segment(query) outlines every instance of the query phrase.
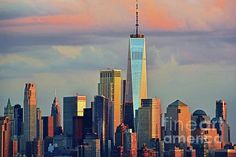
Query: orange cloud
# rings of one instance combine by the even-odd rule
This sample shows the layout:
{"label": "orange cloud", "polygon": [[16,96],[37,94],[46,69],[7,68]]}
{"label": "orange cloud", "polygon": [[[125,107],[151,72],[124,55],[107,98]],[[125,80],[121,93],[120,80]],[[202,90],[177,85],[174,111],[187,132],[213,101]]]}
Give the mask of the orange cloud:
{"label": "orange cloud", "polygon": [[[59,0],[55,0],[49,1],[44,0],[40,1],[28,1],[28,7],[34,8],[36,10],[40,10],[44,11],[43,16],[32,16],[15,19],[4,20],[0,20],[0,30],[24,31],[24,27],[31,30],[38,29],[52,29],[52,31],[60,30],[58,31],[73,30],[81,31],[112,30],[125,30],[130,31],[134,27],[135,19],[135,0],[128,0],[113,1],[109,0],[97,1],[80,0],[82,1],[73,0],[69,1]],[[153,31],[158,30],[212,30],[224,28],[231,29],[236,28],[236,18],[233,14],[236,1],[228,0],[181,0],[177,1],[169,0],[157,0],[159,1],[150,0],[148,1],[140,1],[140,20],[141,30],[149,30]],[[49,10],[55,10],[55,13],[51,14]]]}

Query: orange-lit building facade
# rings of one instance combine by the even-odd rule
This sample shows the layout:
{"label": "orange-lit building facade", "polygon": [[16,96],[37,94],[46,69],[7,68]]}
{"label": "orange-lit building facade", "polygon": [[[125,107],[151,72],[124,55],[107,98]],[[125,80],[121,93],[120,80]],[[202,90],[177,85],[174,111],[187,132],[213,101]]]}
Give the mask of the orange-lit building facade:
{"label": "orange-lit building facade", "polygon": [[121,75],[121,70],[115,69],[111,69],[113,70],[104,70],[100,71],[100,81],[98,85],[98,95],[102,95],[109,99],[112,103],[112,123],[113,127],[111,131],[112,133],[112,137],[114,140],[114,136],[116,131],[117,125],[118,127],[121,121],[121,80],[122,82]]}
{"label": "orange-lit building facade", "polygon": [[161,108],[160,99],[154,98],[150,99],[142,99],[141,102],[141,106],[138,111],[137,135],[138,143],[138,149],[141,149],[144,143],[145,144],[146,144],[148,148],[150,147],[150,143],[151,139],[161,139]]}
{"label": "orange-lit building facade", "polygon": [[176,100],[176,101],[167,106],[167,112],[165,115],[165,123],[166,127],[165,134],[165,138],[170,138],[168,139],[172,141],[168,143],[165,143],[165,149],[173,149],[175,145],[176,146],[185,147],[190,146],[190,139],[189,141],[191,134],[191,114],[188,106],[184,103],[179,100]]}
{"label": "orange-lit building facade", "polygon": [[36,104],[37,106],[36,97],[36,86],[34,84],[30,83],[26,83],[24,93],[24,133],[25,141],[33,141],[36,136]]}
{"label": "orange-lit building facade", "polygon": [[9,117],[0,117],[0,130],[1,128],[0,133],[0,155],[1,155],[0,157],[9,157],[10,155],[11,150],[10,149],[10,139],[11,133],[10,126],[11,128],[10,122],[8,118]]}

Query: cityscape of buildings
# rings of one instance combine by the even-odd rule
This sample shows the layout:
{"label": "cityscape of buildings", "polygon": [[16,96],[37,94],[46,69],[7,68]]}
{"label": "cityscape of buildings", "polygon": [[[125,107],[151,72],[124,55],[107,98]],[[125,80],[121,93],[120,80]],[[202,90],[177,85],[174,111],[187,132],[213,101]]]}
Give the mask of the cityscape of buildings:
{"label": "cityscape of buildings", "polygon": [[[139,21],[138,2],[136,5],[136,29],[135,34],[131,34],[129,40],[128,56],[127,79],[122,78],[122,70],[109,68],[99,72],[99,82],[96,88],[98,89],[93,101],[88,103],[86,96],[77,94],[63,97],[63,102],[59,102],[59,98],[56,95],[52,100],[51,108],[45,110],[51,110],[51,114],[46,116],[42,116],[42,111],[37,105],[37,91],[36,84],[28,82],[25,84],[23,105],[17,104],[12,106],[10,97],[4,107],[4,115],[0,117],[0,151],[1,157],[16,157],[20,156],[33,157],[69,156],[74,157],[236,157],[236,145],[231,142],[230,137],[230,128],[227,118],[227,101],[220,98],[216,101],[215,108],[215,116],[210,118],[204,110],[197,109],[191,114],[189,106],[180,100],[173,100],[173,103],[169,104],[165,112],[161,110],[161,100],[157,97],[149,98],[147,91],[147,68],[145,36],[139,32]],[[87,107],[89,103],[91,103],[91,108]],[[60,108],[60,103],[62,103],[63,109]]]}

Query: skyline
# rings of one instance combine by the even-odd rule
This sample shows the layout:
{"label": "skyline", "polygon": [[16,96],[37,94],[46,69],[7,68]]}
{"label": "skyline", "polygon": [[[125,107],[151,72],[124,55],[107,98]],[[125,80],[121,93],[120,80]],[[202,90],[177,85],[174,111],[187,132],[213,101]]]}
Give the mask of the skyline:
{"label": "skyline", "polygon": [[[54,96],[54,89],[57,88],[60,105],[62,102],[62,97],[74,95],[77,93],[88,96],[89,103],[98,89],[93,87],[99,82],[99,71],[110,67],[123,69],[123,79],[127,65],[128,35],[134,32],[133,4],[132,0],[128,2],[122,1],[116,3],[107,1],[107,3],[82,1],[87,8],[80,12],[76,12],[76,8],[80,5],[74,1],[56,4],[60,9],[53,8],[55,1],[49,2],[43,1],[39,2],[27,1],[16,8],[14,1],[5,1],[0,9],[1,14],[0,21],[0,70],[1,87],[0,94],[0,105],[6,105],[9,96],[13,104],[18,103],[23,104],[23,88],[25,82],[35,82],[37,87],[38,106],[43,109],[44,104],[50,106]],[[177,3],[172,4],[171,1],[153,1],[146,3],[140,3],[141,15],[141,32],[145,32],[147,43],[147,63],[149,86],[148,97],[156,96],[160,98],[163,108],[176,99],[184,100],[190,107],[192,112],[200,107],[212,117],[214,112],[213,107],[217,99],[224,98],[228,104],[229,118],[229,124],[231,125],[232,135],[235,134],[236,127],[233,122],[233,114],[236,110],[234,106],[236,99],[233,94],[236,90],[235,80],[236,76],[236,45],[235,30],[236,20],[233,16],[233,6],[236,2],[219,0],[215,1],[211,0],[206,2],[190,0],[185,3],[181,1],[176,10],[172,9]],[[103,10],[108,6],[115,9],[109,9],[112,13],[108,16]],[[44,114],[48,114],[48,110],[42,110]],[[120,16],[118,9],[123,9]],[[71,78],[61,78],[66,75]],[[93,15],[92,19],[85,18]],[[184,11],[185,6],[190,9]],[[158,19],[155,24],[153,19]],[[151,18],[151,12],[155,18]],[[73,7],[70,11],[68,6]],[[191,9],[195,10],[190,14]],[[1,108],[1,115],[4,113]],[[96,3],[98,7],[93,7]],[[33,12],[33,16],[28,14]],[[231,138],[235,142],[236,138]],[[209,15],[204,12],[208,11]]]}

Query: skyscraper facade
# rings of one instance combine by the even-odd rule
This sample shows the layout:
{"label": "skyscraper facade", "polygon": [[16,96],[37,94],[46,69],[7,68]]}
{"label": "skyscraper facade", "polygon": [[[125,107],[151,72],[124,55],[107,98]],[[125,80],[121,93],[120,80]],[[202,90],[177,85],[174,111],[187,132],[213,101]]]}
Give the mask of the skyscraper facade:
{"label": "skyscraper facade", "polygon": [[54,124],[53,116],[44,116],[42,117],[43,129],[43,139],[45,139],[47,137],[54,137],[54,126],[53,122]]}
{"label": "skyscraper facade", "polygon": [[227,103],[223,100],[219,100],[217,101],[216,102],[216,118],[220,118],[220,117],[225,121],[227,121]]}
{"label": "skyscraper facade", "polygon": [[125,136],[124,141],[124,153],[125,155],[123,156],[136,157],[137,157],[137,140],[136,133],[132,132],[132,130],[131,129],[127,129],[124,136]]}
{"label": "skyscraper facade", "polygon": [[0,117],[0,157],[9,157],[10,155],[10,145],[11,131],[9,119],[8,117]]}
{"label": "skyscraper facade", "polygon": [[83,121],[84,117],[82,116],[74,116],[73,119],[73,146],[75,147],[82,144],[83,142],[83,136],[84,138],[83,130],[84,126],[83,125]]}
{"label": "skyscraper facade", "polygon": [[54,131],[55,133],[58,132],[58,131],[61,126],[61,116],[60,105],[57,97],[55,97],[52,104],[51,109],[51,116],[53,116],[54,122],[53,121],[54,127]]}
{"label": "skyscraper facade", "polygon": [[24,133],[25,141],[32,141],[36,136],[36,86],[34,84],[30,83],[26,83],[24,93]]}
{"label": "skyscraper facade", "polygon": [[92,120],[92,108],[85,108],[84,111],[83,122],[83,126],[84,128],[83,129],[84,135],[89,134],[93,133],[92,132],[92,125],[93,127]]}
{"label": "skyscraper facade", "polygon": [[[190,146],[190,141],[188,141],[189,138],[191,134],[191,114],[188,106],[184,103],[179,100],[176,100],[176,101],[167,106],[167,112],[165,116],[166,133],[165,138],[169,138],[167,139],[171,141],[167,143],[165,143],[165,149],[167,150],[172,149],[176,146],[180,147],[185,148],[188,146]],[[183,137],[181,138],[176,138],[178,137]]]}
{"label": "skyscraper facade", "polygon": [[7,104],[7,105],[4,109],[4,115],[6,118],[7,116],[10,124],[11,130],[11,137],[14,133],[14,108],[11,104],[10,98],[9,97]]}
{"label": "skyscraper facade", "polygon": [[19,136],[23,134],[23,108],[18,104],[14,106],[14,135]]}
{"label": "skyscraper facade", "polygon": [[111,131],[113,132],[112,135],[114,135],[116,130],[116,127],[120,124],[121,116],[121,70],[114,69],[112,70],[104,70],[100,71],[100,82],[98,85],[98,95],[102,95],[109,99],[110,102],[111,100],[112,106],[112,111],[111,120],[112,126],[113,126]]}
{"label": "skyscraper facade", "polygon": [[7,116],[10,121],[13,121],[14,117],[14,109],[12,105],[11,104],[10,98],[9,97],[7,104],[7,105],[4,109],[4,116]]}
{"label": "skyscraper facade", "polygon": [[133,110],[134,111],[133,107],[133,103],[131,102],[129,103],[125,103],[124,110],[124,121],[125,125],[129,125],[127,126],[134,131],[134,114]]}
{"label": "skyscraper facade", "polygon": [[101,145],[100,143],[101,149],[101,156],[109,156],[110,153],[108,149],[109,147],[109,142],[111,138],[110,132],[111,128],[110,116],[111,110],[111,103],[108,98],[107,98],[103,96],[95,96],[94,101],[93,110],[92,108],[94,117],[93,118],[94,132],[97,133],[99,140],[100,138]]}
{"label": "skyscraper facade", "polygon": [[85,106],[86,108],[86,96],[74,96],[70,97],[64,97],[63,102],[63,114],[64,118],[63,119],[64,127],[64,131],[65,135],[67,135],[72,136],[73,132],[73,117],[76,116],[82,116],[85,114],[83,113]]}
{"label": "skyscraper facade", "polygon": [[36,112],[36,139],[40,140],[41,142],[43,139],[43,127],[42,116],[42,112],[39,107],[38,109],[37,107]]}
{"label": "skyscraper facade", "polygon": [[123,146],[124,146],[124,136],[126,132],[127,128],[128,130],[128,125],[127,127],[124,123],[122,123],[117,127],[115,135],[116,140],[115,141],[115,145],[116,147]]}
{"label": "skyscraper facade", "polygon": [[142,107],[139,108],[138,113],[138,117],[137,115],[138,120],[137,130],[138,148],[141,149],[144,143],[145,144],[146,144],[149,149],[151,144],[151,139],[157,139],[161,140],[161,110],[160,99],[154,98],[150,99],[142,99],[141,101]]}
{"label": "skyscraper facade", "polygon": [[227,103],[223,100],[219,100],[217,101],[216,102],[216,117],[212,119],[213,126],[217,129],[217,132],[220,136],[220,140],[222,143],[222,147],[226,146],[225,145],[230,143],[230,128],[228,123],[227,122]]}
{"label": "skyscraper facade", "polygon": [[136,34],[131,34],[130,37],[129,41],[128,62],[127,76],[126,89],[126,103],[133,103],[134,109],[134,111],[138,109],[140,107],[141,103],[141,99],[146,99],[147,97],[147,84],[146,63],[146,45],[144,35],[139,33],[138,8],[138,4],[136,4]]}

